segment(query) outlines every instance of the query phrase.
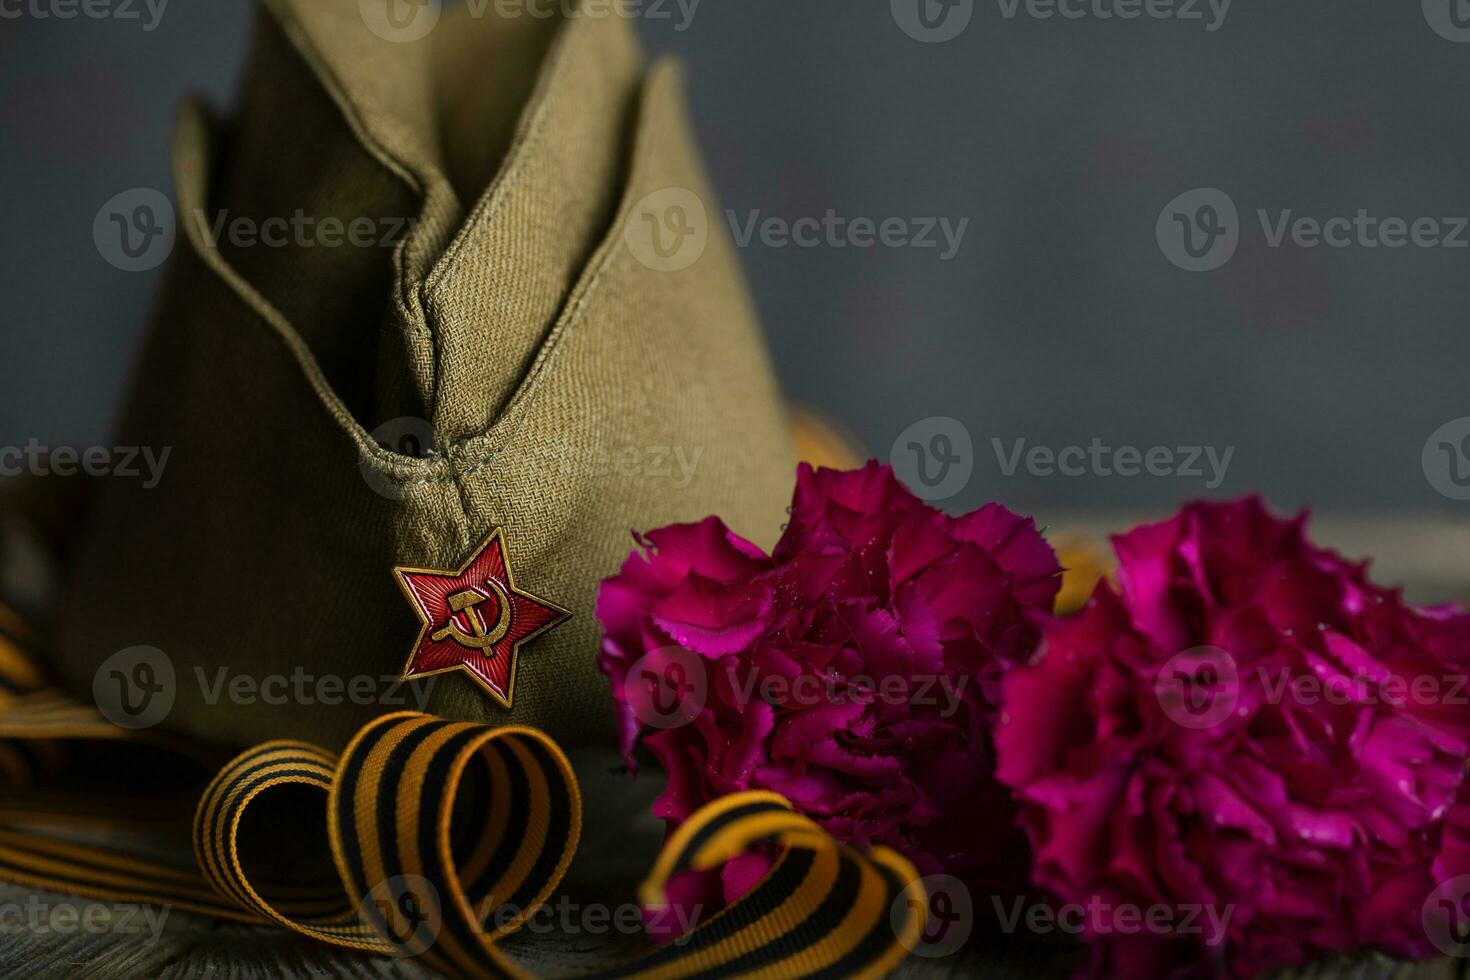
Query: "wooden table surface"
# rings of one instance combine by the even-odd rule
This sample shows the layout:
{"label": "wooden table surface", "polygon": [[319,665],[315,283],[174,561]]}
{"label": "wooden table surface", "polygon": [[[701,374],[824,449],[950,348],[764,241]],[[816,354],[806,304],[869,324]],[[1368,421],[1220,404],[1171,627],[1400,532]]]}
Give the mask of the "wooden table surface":
{"label": "wooden table surface", "polygon": [[[153,909],[156,935],[138,910],[114,910],[108,902],[44,893],[0,883],[0,977],[53,978],[215,978],[333,977],[423,980],[432,976],[411,961],[344,952],[281,930],[220,922],[174,910]],[[630,901],[631,887],[652,863],[662,831],[648,809],[660,786],[655,771],[633,780],[612,771],[618,760],[608,753],[583,752],[575,760],[588,808],[583,842],[563,890],[585,902],[615,907]],[[1407,583],[1410,598],[1420,601],[1470,600],[1470,521],[1382,519],[1347,516],[1314,521],[1315,537],[1353,556],[1377,555],[1375,579]],[[901,978],[990,977],[1023,979],[1067,976],[1078,959],[1075,948],[1019,940],[983,949],[969,948],[942,958],[911,957],[894,975]],[[569,975],[629,956],[643,946],[636,935],[546,935],[518,938],[504,947],[537,975]],[[1343,958],[1278,975],[1306,980],[1470,980],[1470,959],[1444,959],[1406,964],[1369,954]],[[17,926],[17,915],[39,903],[43,908],[90,914],[92,929],[38,932]],[[1049,521],[1052,527],[1094,532],[1125,526],[1132,518],[1076,517]]]}

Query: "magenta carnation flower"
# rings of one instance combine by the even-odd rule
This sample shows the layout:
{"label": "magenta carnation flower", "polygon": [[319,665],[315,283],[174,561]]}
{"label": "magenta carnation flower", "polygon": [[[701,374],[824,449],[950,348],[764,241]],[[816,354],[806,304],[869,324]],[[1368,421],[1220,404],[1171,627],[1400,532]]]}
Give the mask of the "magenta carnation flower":
{"label": "magenta carnation flower", "polygon": [[[857,472],[800,469],[789,525],[771,557],[714,519],[652,531],[600,593],[597,612],[607,632],[599,664],[612,681],[628,763],[640,738],[668,775],[655,812],[673,827],[712,799],[749,788],[778,791],[844,843],[893,846],[922,870],[976,878],[1003,874],[1024,885],[1025,848],[1008,795],[994,780],[989,718],[1003,665],[1029,658],[1039,637],[1038,613],[1049,612],[1060,582],[1058,560],[1032,523],[995,504],[955,519],[913,497],[885,466],[872,463]],[[722,880],[686,882],[677,902],[729,900],[753,883],[767,866],[757,857],[727,865]]]}
{"label": "magenta carnation flower", "polygon": [[1093,947],[1089,971],[1106,976],[1256,975],[1263,970],[1365,945],[1411,958],[1435,953],[1420,914],[1433,890],[1465,855],[1444,852],[1445,824],[1465,772],[1468,712],[1463,684],[1470,657],[1470,619],[1455,610],[1407,606],[1398,592],[1371,584],[1365,568],[1310,543],[1303,517],[1283,522],[1252,499],[1230,504],[1192,503],[1173,519],[1116,537],[1119,590],[1102,582],[1082,612],[1048,626],[1035,662],[1007,674],[996,738],[999,778],[1014,789],[1034,852],[1034,882],[1089,914],[1077,918]]}

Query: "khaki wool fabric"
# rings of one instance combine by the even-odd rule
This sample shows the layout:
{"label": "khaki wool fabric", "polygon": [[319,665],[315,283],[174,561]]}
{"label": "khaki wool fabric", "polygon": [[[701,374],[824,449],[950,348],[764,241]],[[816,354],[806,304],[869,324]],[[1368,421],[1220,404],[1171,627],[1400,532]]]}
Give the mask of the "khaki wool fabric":
{"label": "khaki wool fabric", "polygon": [[[426,709],[452,719],[535,725],[567,745],[614,739],[611,700],[597,666],[596,588],[634,546],[629,532],[716,514],[765,547],[779,535],[794,469],[786,420],[742,277],[692,142],[676,66],[647,66],[625,17],[542,19],[454,9],[420,42],[392,43],[367,29],[356,0],[275,0],[263,6],[236,118],[222,123],[194,104],[182,111],[175,145],[180,234],[170,273],[121,423],[120,444],[171,448],[163,482],[105,481],[85,518],[58,622],[58,663],[68,687],[90,700],[97,668],[114,652],[142,644],[164,650],[176,669],[176,699],[165,725],[192,735],[241,746],[268,738],[303,738],[337,749],[367,719],[409,704],[274,705],[216,690],[219,678],[398,676],[420,627],[391,572],[395,565],[456,569],[491,530],[503,525],[518,586],[570,609],[574,618],[520,649],[513,708],[505,711],[461,671],[435,677]],[[623,237],[642,199],[671,188],[695,194],[708,211],[709,247],[686,269],[658,272]],[[211,240],[217,220],[297,215],[408,222],[397,247],[264,246]],[[404,415],[430,423],[436,450],[419,459],[379,448],[369,433]],[[688,481],[676,457],[697,462]]]}

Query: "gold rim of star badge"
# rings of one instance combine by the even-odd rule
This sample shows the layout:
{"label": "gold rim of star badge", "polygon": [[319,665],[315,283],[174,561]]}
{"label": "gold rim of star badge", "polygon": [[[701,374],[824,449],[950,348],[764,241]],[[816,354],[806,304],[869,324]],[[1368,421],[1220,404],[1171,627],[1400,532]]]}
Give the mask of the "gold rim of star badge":
{"label": "gold rim of star badge", "polygon": [[[512,707],[521,650],[523,646],[570,619],[573,614],[559,604],[525,590],[517,584],[503,527],[498,527],[486,535],[457,570],[404,566],[394,566],[394,579],[422,624],[401,673],[405,681],[460,671],[467,675],[496,702],[508,710]],[[524,637],[512,642],[509,657],[505,696],[496,690],[482,677],[463,662],[430,671],[409,672],[434,624],[430,622],[407,580],[408,575],[455,577],[463,576],[495,542],[499,542],[509,595],[519,595],[556,613],[553,618]]]}

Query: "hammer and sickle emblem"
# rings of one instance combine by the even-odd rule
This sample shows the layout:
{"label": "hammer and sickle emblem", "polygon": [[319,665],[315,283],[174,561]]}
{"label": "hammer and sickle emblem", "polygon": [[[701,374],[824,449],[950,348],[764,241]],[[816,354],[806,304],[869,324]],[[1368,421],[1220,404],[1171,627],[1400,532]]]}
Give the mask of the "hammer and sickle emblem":
{"label": "hammer and sickle emblem", "polygon": [[[483,611],[478,607],[492,598],[472,589],[462,591],[447,598],[451,612],[446,624],[430,637],[436,642],[451,639],[462,646],[487,652],[505,637],[509,630],[511,610],[509,599],[504,589],[493,580],[487,580],[486,584],[492,592],[497,610],[497,618],[493,627],[487,626]],[[460,627],[455,617],[462,612],[474,633],[466,634]]]}

